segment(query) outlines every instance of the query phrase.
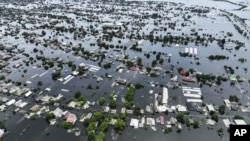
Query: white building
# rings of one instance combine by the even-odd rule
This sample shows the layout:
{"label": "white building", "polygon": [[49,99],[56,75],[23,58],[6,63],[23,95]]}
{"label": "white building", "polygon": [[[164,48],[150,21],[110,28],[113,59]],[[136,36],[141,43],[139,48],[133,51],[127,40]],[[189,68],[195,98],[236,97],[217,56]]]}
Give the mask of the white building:
{"label": "white building", "polygon": [[137,129],[139,125],[139,120],[137,119],[133,119],[133,117],[130,121],[130,126],[131,126]]}
{"label": "white building", "polygon": [[247,125],[247,124],[244,120],[240,119],[235,119],[234,121],[235,125]]}
{"label": "white building", "polygon": [[27,91],[29,92],[25,93],[25,96],[26,98],[30,96],[32,93],[31,91]]}
{"label": "white building", "polygon": [[53,112],[53,115],[57,118],[59,118],[63,116],[63,110],[61,110],[61,109],[57,107]]}
{"label": "white building", "polygon": [[215,110],[212,104],[208,104],[210,105],[207,105],[208,112],[215,111]]}
{"label": "white building", "polygon": [[17,101],[15,99],[12,99],[5,104],[8,106],[14,105],[13,104]]}
{"label": "white building", "polygon": [[163,90],[162,104],[167,104],[169,95],[168,94],[168,89],[164,87]]}

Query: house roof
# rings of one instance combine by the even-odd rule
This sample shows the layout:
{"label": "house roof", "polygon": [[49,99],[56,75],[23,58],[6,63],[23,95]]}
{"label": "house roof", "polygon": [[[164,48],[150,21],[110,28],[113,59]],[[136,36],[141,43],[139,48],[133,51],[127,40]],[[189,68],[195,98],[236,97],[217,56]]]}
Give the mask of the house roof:
{"label": "house roof", "polygon": [[186,105],[189,111],[197,111],[198,107],[195,103],[187,102]]}
{"label": "house roof", "polygon": [[57,117],[62,117],[63,113],[63,111],[59,108],[57,107],[53,112],[53,114]]}
{"label": "house roof", "polygon": [[247,123],[243,120],[239,119],[235,119],[234,122],[236,125],[247,125]]}
{"label": "house roof", "polygon": [[134,126],[134,128],[138,128],[139,122],[139,120],[138,119],[134,119],[132,118],[130,122],[130,126]]}
{"label": "house roof", "polygon": [[138,71],[138,67],[134,66],[133,66],[129,68],[129,70],[136,71]]}
{"label": "house roof", "polygon": [[0,138],[3,137],[4,133],[4,129],[0,129]]}
{"label": "house roof", "polygon": [[186,75],[187,71],[183,69],[183,70],[180,71],[181,76],[182,75]]}
{"label": "house roof", "polygon": [[230,78],[231,81],[236,81],[237,80],[236,75],[231,75]]}
{"label": "house roof", "polygon": [[67,122],[74,124],[75,124],[75,123],[77,119],[76,115],[71,113],[67,115],[66,123]]}

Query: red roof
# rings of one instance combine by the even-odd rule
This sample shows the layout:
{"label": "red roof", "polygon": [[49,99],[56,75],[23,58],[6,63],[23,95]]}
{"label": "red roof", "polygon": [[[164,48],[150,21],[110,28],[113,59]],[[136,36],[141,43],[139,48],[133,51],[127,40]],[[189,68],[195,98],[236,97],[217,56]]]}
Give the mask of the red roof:
{"label": "red roof", "polygon": [[181,76],[182,75],[186,75],[187,71],[183,69],[180,71]]}
{"label": "red roof", "polygon": [[160,116],[160,120],[161,124],[164,124],[164,117],[162,116]]}
{"label": "red roof", "polygon": [[100,41],[99,44],[101,45],[105,45],[105,41]]}
{"label": "red roof", "polygon": [[76,122],[77,118],[75,114],[70,113],[67,117],[66,122],[72,123],[73,124]]}
{"label": "red roof", "polygon": [[0,54],[0,59],[2,59],[2,60],[7,58],[7,56],[5,55]]}
{"label": "red roof", "polygon": [[183,77],[182,79],[185,81],[191,82],[195,82],[197,80],[195,78],[191,77]]}
{"label": "red roof", "polygon": [[129,68],[129,70],[136,71],[140,70],[137,68],[139,67],[133,66]]}

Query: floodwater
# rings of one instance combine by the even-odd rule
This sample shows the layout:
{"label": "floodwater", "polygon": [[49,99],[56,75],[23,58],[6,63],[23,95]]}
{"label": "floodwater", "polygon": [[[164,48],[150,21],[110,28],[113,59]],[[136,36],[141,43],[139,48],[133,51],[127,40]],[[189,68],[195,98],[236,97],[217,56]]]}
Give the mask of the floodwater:
{"label": "floodwater", "polygon": [[[206,47],[202,45],[195,45],[195,43],[190,43],[186,45],[169,44],[163,48],[161,43],[152,43],[146,39],[139,47],[143,47],[143,52],[135,52],[128,49],[124,53],[129,54],[129,58],[141,57],[146,64],[150,65],[155,56],[151,53],[148,60],[143,53],[149,53],[155,51],[165,53],[170,53],[173,55],[168,63],[168,57],[164,57],[163,69],[166,69],[173,65],[174,69],[173,75],[178,75],[177,68],[182,67],[186,69],[195,68],[196,72],[209,73],[216,75],[224,73],[224,65],[231,66],[235,69],[235,73],[243,77],[248,80],[250,74],[242,69],[250,66],[249,62],[239,63],[237,58],[244,57],[248,57],[249,49],[247,48],[249,41],[243,38],[235,31],[232,24],[222,17],[217,17],[216,19],[212,19],[195,16],[190,20],[196,20],[195,28],[206,28],[201,33],[208,33],[215,36],[226,28],[228,32],[233,32],[235,40],[239,40],[245,43],[246,46],[237,51],[233,50],[232,53],[226,49],[234,49],[235,44],[230,43],[226,44],[224,50],[220,49],[216,42],[210,43]],[[80,90],[89,101],[95,101],[101,96],[108,98],[109,93],[113,91],[118,95],[117,100],[117,106],[118,112],[123,105],[121,101],[125,95],[127,90],[127,86],[119,86],[111,87],[113,80],[120,77],[125,78],[133,84],[138,83],[144,84],[145,88],[137,90],[134,99],[135,103],[144,108],[151,103],[153,103],[153,94],[149,94],[149,90],[154,90],[154,93],[161,93],[163,88],[150,86],[149,82],[166,85],[170,79],[170,75],[160,71],[161,76],[153,78],[146,75],[131,71],[124,70],[121,74],[116,72],[115,69],[120,63],[111,58],[106,57],[106,59],[114,61],[111,69],[101,69],[96,72],[86,72],[90,75],[87,79],[79,75],[66,84],[62,82],[50,80],[53,69],[46,70],[42,67],[38,68],[33,65],[25,66],[25,64],[18,69],[14,69],[12,73],[6,77],[15,81],[20,81],[24,83],[31,80],[32,84],[27,84],[29,88],[38,87],[37,82],[42,81],[43,85],[39,87],[42,90],[49,87],[53,90],[48,95],[56,95],[60,93],[67,99],[74,95],[75,91]],[[59,119],[55,125],[48,125],[42,115],[33,121],[24,118],[19,112],[14,115],[12,111],[16,108],[10,107],[0,115],[1,121],[6,119],[6,124],[9,134],[2,140],[11,141],[43,141],[66,140],[81,141],[86,139],[85,129],[81,123],[77,122],[76,127],[80,128],[81,135],[77,137],[73,133],[69,133],[59,125],[63,119]],[[175,127],[173,127],[173,132],[166,135],[162,131],[165,127],[161,125],[156,126],[157,131],[153,131],[149,126],[147,130],[143,128],[139,129],[134,129],[127,127],[122,133],[117,136],[117,141],[139,141],[143,140],[148,141],[182,141],[186,140],[201,141],[229,141],[229,135],[225,126],[221,121],[214,127],[210,127],[204,124],[207,117],[194,112],[194,119],[198,119],[203,122],[199,129],[187,128],[184,124],[181,133],[177,133]],[[201,88],[205,103],[219,105],[223,104],[223,100],[228,98],[231,95],[238,95],[243,106],[249,102],[249,82],[244,82],[234,86],[230,86],[230,82],[226,81],[219,86],[204,86]],[[45,56],[50,58],[59,57],[68,61],[73,61],[77,65],[83,63],[98,66],[97,62],[87,60],[69,53],[44,47],[41,45],[35,46],[29,43],[28,44],[22,39],[16,40],[10,36],[5,38],[14,45],[19,44],[18,48],[26,48],[25,52],[30,54],[34,59],[36,54],[32,53],[34,47],[43,50]],[[183,95],[181,89],[169,89],[169,103],[173,105],[181,104],[185,105],[186,98]],[[188,57],[184,58],[179,56],[179,52],[184,52],[186,48],[197,48],[200,59],[198,61],[193,58]],[[240,7],[228,3],[218,2],[211,2],[202,6],[208,6],[212,3],[216,8],[230,10],[239,8]],[[208,60],[207,57],[214,54],[222,54],[228,56],[229,60],[212,61]],[[86,110],[72,110],[79,118],[82,113],[88,113],[101,108],[100,106],[96,105]],[[89,40],[84,42],[83,46],[88,49],[93,51],[99,48],[96,46],[90,48],[89,44],[94,42],[100,37],[89,37]],[[26,98],[13,96],[8,96],[11,98],[22,99],[31,103],[23,109],[27,111],[36,103],[32,102],[33,97]],[[97,82],[93,75],[104,76],[106,72],[113,75],[113,79],[104,78],[102,82]],[[62,77],[69,75],[71,71],[65,72],[71,69],[65,64],[62,71]],[[157,118],[160,115],[164,115],[168,121],[171,116],[175,117],[175,113],[169,113],[169,115],[160,114],[153,115],[145,114]],[[181,35],[185,31],[189,33],[189,27],[184,27],[182,31],[170,31],[177,35]],[[111,126],[106,134],[106,141],[112,141]],[[109,49],[106,54],[116,56],[122,54]],[[217,135],[217,130],[222,127],[224,130],[223,138]],[[74,40],[71,38],[63,42],[71,42],[75,45],[83,42]],[[89,23],[78,22],[77,26],[89,26]],[[200,87],[195,83],[185,83],[191,87]],[[249,114],[239,113],[246,116],[247,123],[250,123]],[[26,68],[27,72],[23,77],[19,74]],[[116,45],[119,39],[113,38],[114,45]],[[121,42],[125,44],[130,41],[125,39]],[[234,115],[238,112],[229,112],[228,115]],[[164,34],[164,31],[158,31],[158,35]],[[94,89],[86,89],[91,84]],[[51,110],[55,110],[56,106],[50,106]],[[66,89],[70,92],[64,92],[60,89]],[[187,0],[188,5],[194,5],[188,0]],[[248,93],[240,93],[240,89]],[[106,16],[106,20],[113,19]],[[46,30],[48,38],[50,32]],[[65,36],[72,36],[68,32]],[[41,29],[34,32],[40,33]],[[11,66],[17,62],[11,62]],[[129,125],[129,117],[126,125]],[[145,33],[149,32],[144,28]],[[20,54],[21,59],[25,58]],[[216,11],[211,13],[216,15]],[[200,65],[195,65],[199,61]],[[100,89],[95,89],[97,85]],[[37,74],[38,76],[31,78]],[[174,97],[178,97],[174,101]],[[60,39],[64,37],[57,37]],[[197,3],[195,0],[192,2]]]}

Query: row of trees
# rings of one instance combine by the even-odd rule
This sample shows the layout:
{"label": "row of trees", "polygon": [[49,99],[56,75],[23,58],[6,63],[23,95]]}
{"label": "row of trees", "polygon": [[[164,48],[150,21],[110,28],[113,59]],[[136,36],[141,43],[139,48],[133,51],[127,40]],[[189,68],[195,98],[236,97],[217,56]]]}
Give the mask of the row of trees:
{"label": "row of trees", "polygon": [[124,105],[127,109],[131,109],[131,108],[133,105],[133,100],[135,92],[135,88],[132,84],[129,88],[129,89],[125,96],[125,101]]}
{"label": "row of trees", "polygon": [[229,57],[222,55],[211,55],[207,58],[210,60],[218,60],[229,59]]}
{"label": "row of trees", "polygon": [[94,112],[92,117],[91,118],[91,119],[85,121],[84,123],[87,128],[86,129],[86,130],[89,140],[98,141],[104,141],[105,137],[105,131],[106,133],[109,127],[111,118],[112,119],[115,119],[114,128],[116,132],[121,132],[125,129],[126,125],[125,121],[124,120],[119,118],[118,114],[110,115],[106,117],[105,116],[103,112]]}
{"label": "row of trees", "polygon": [[[188,118],[185,119],[185,113],[181,112],[179,112],[176,116],[177,121],[183,124],[186,123],[186,126],[189,127],[190,127],[191,123],[191,120]],[[200,122],[198,120],[194,120],[193,124],[193,128],[199,128],[200,126]]]}

